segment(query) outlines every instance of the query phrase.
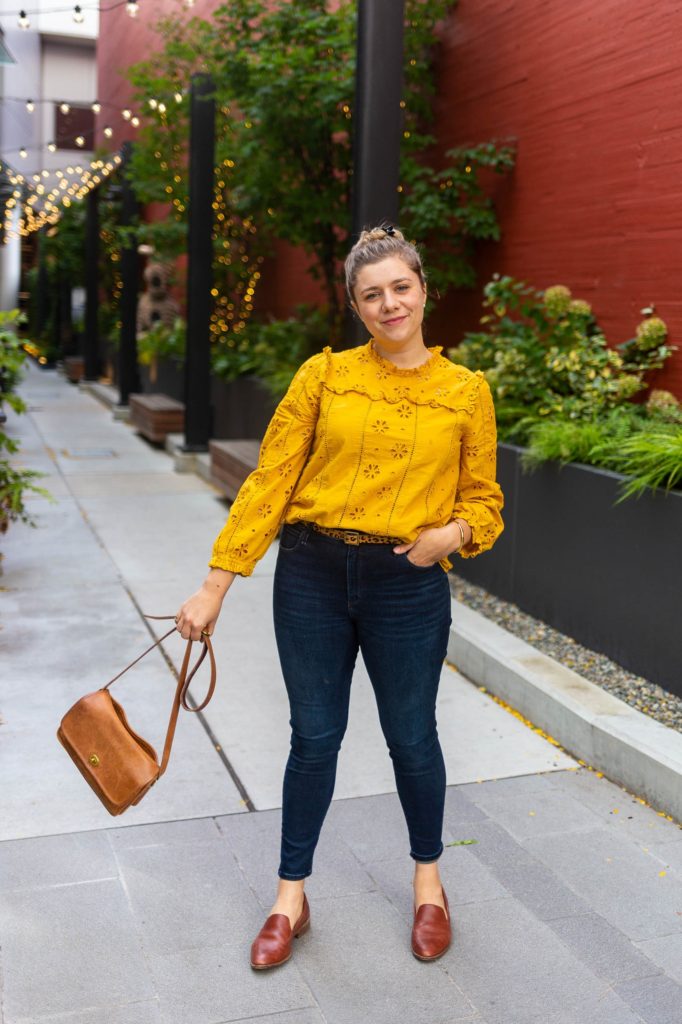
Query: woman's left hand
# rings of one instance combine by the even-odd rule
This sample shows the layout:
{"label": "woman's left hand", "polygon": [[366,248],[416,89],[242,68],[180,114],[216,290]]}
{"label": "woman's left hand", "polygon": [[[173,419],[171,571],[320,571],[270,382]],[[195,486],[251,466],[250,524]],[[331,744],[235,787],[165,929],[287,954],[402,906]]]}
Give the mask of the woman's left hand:
{"label": "woman's left hand", "polygon": [[[423,531],[416,540],[408,544],[402,544],[393,548],[393,552],[397,554],[408,553],[408,560],[419,567],[430,567],[460,548],[462,538],[458,524],[454,521],[442,527],[431,528]],[[463,520],[461,520],[466,540],[470,530]]]}

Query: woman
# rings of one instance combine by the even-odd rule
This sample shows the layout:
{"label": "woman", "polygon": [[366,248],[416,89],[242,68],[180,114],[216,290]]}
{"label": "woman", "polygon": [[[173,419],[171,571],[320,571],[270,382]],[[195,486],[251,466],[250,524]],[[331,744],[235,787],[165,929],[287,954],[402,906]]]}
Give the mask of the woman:
{"label": "woman", "polygon": [[347,723],[351,676],[360,649],[371,680],[405,818],[415,870],[412,952],[427,961],[443,955],[452,939],[448,905],[438,872],[446,781],[435,716],[436,697],[450,627],[449,554],[471,557],[491,547],[501,531],[502,494],[495,480],[496,434],[492,399],[483,375],[454,364],[423,342],[422,325],[427,286],[418,251],[391,225],[363,232],[345,261],[348,300],[372,337],[367,345],[333,354],[328,348],[303,363],[267,429],[257,469],[246,480],[216,541],[207,579],[177,614],[177,628],[185,639],[213,632],[224,598],[236,575],[249,576],[283,523],[274,583],[275,634],[291,711],[291,748],[284,775],[279,886],[273,909],[251,947],[251,964],[256,970],[276,966],[290,958],[293,938],[308,928],[311,917],[303,883],[312,871],[313,853],[333,794],[338,753]]}

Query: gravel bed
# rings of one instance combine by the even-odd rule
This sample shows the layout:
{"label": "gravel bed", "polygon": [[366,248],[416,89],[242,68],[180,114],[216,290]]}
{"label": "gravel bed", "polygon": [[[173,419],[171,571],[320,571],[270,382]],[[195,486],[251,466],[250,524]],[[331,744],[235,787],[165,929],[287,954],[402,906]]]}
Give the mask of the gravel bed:
{"label": "gravel bed", "polygon": [[682,732],[682,699],[668,692],[658,685],[628,671],[601,654],[583,647],[574,640],[522,611],[515,605],[502,600],[490,594],[482,588],[465,581],[454,573],[450,573],[450,586],[453,597],[541,651],[635,708],[671,728]]}

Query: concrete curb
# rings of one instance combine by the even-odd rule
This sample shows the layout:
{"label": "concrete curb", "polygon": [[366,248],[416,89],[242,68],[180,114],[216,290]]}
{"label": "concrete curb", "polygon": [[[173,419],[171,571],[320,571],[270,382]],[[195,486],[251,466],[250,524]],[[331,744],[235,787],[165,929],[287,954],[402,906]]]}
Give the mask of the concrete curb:
{"label": "concrete curb", "polygon": [[129,418],[129,406],[118,406],[119,394],[118,389],[111,385],[95,381],[85,381],[81,380],[78,385],[80,391],[91,394],[94,397],[107,408],[111,410],[115,420],[120,420],[127,421]]}
{"label": "concrete curb", "polygon": [[448,660],[467,677],[503,700],[555,739],[570,753],[646,800],[653,807],[682,821],[682,735],[638,711],[457,601],[453,598]]}

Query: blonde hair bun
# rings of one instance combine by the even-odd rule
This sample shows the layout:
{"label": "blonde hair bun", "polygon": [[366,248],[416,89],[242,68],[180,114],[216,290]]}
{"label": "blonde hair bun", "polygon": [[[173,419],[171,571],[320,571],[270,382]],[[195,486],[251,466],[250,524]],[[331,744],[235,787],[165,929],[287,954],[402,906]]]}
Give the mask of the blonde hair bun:
{"label": "blonde hair bun", "polygon": [[382,225],[369,229],[363,230],[360,235],[354,247],[358,248],[364,245],[387,238],[394,238],[400,241],[405,241],[404,236],[400,230],[389,225]]}
{"label": "blonde hair bun", "polygon": [[374,227],[369,227],[362,231],[358,239],[351,249],[345,261],[345,275],[347,292],[351,302],[354,302],[354,292],[359,271],[365,266],[379,262],[390,257],[397,257],[403,260],[410,269],[417,274],[422,284],[426,281],[419,252],[416,246],[407,240],[400,230],[389,223],[383,223]]}

